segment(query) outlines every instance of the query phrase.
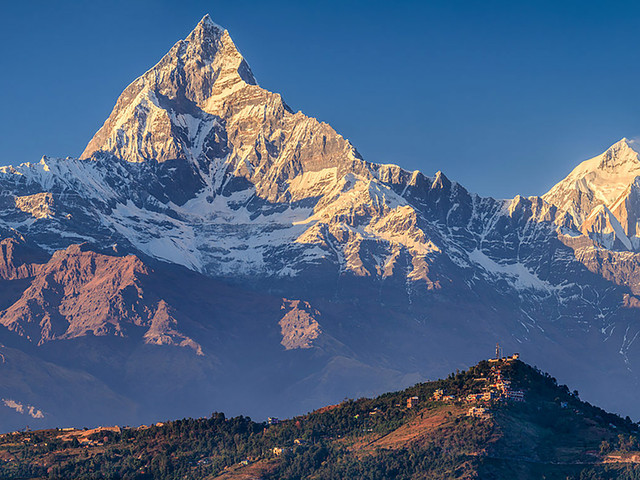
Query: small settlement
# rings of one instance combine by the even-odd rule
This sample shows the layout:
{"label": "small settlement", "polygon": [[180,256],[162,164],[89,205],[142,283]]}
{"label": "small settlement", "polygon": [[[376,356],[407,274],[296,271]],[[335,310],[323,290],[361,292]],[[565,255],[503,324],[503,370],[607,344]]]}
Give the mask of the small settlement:
{"label": "small settlement", "polygon": [[[491,365],[491,372],[488,378],[484,379],[484,387],[479,392],[470,394],[463,398],[457,399],[452,395],[448,395],[443,389],[436,389],[432,395],[432,400],[449,403],[456,402],[472,404],[467,413],[467,416],[482,418],[488,418],[489,415],[488,408],[492,402],[505,401],[521,402],[525,401],[525,391],[512,388],[511,381],[503,376],[502,368],[510,363],[519,359],[519,353],[508,356],[503,356],[501,347],[497,343],[495,357],[488,360]],[[413,408],[417,406],[418,402],[418,397],[407,398],[407,408]]]}

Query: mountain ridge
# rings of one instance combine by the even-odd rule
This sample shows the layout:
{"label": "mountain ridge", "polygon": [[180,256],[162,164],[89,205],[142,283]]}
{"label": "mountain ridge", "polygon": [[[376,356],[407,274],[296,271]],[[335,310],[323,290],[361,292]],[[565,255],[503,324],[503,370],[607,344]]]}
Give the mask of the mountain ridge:
{"label": "mountain ridge", "polygon": [[[152,400],[136,383],[160,394],[173,378],[178,386],[167,414],[181,408],[196,414],[205,406],[202,397],[210,396],[223,405],[267,389],[265,404],[252,406],[251,414],[266,416],[275,405],[284,411],[333,400],[345,391],[361,396],[473,363],[483,345],[501,338],[545,367],[558,362],[580,389],[609,408],[635,414],[640,354],[636,347],[639,267],[635,176],[626,171],[604,204],[595,189],[578,190],[571,175],[543,196],[502,200],[475,195],[440,172],[431,177],[393,165],[367,163],[350,142],[328,125],[289,108],[280,95],[261,89],[226,31],[205,17],[187,38],[176,43],[160,61],[125,89],[109,117],[79,158],[56,159],[0,168],[0,237],[20,237],[40,253],[32,268],[7,266],[7,298],[0,316],[10,336],[20,335],[19,325],[38,326],[28,355],[68,367],[75,365],[144,410]],[[622,140],[596,159],[617,167],[638,161],[628,141]],[[37,394],[16,400],[42,409],[45,423],[64,413]],[[137,273],[121,280],[116,273],[135,262]],[[117,353],[112,363],[95,360],[111,349]],[[177,359],[173,365],[157,361],[159,351]],[[581,372],[581,365],[598,359],[590,376]],[[49,326],[46,315],[59,319],[59,331]],[[105,262],[105,272],[97,274],[91,262]],[[225,389],[233,393],[228,401],[214,392]],[[254,378],[254,386],[241,386],[241,378]],[[160,378],[157,391],[145,378]],[[184,388],[186,405],[179,406],[180,388]],[[83,291],[94,279],[101,287]],[[71,325],[78,336],[64,334]],[[453,353],[464,349],[464,360]],[[551,194],[563,190],[559,201]]]}

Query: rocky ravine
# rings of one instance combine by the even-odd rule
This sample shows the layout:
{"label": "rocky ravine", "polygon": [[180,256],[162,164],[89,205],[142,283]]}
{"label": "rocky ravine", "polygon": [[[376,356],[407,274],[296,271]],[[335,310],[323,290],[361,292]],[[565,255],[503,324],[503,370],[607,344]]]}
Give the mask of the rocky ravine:
{"label": "rocky ravine", "polygon": [[[205,17],[185,40],[179,41],[160,62],[126,88],[108,119],[78,159],[52,159],[0,169],[0,232],[4,238],[0,269],[3,285],[0,338],[35,365],[45,362],[66,370],[67,386],[88,402],[86,377],[130,405],[114,413],[95,400],[87,411],[72,412],[63,402],[52,402],[27,387],[38,380],[13,371],[18,387],[3,386],[0,395],[44,412],[38,422],[135,423],[167,416],[202,415],[214,409],[258,415],[289,415],[343,398],[390,390],[473,363],[486,355],[497,340],[578,387],[586,399],[625,414],[638,415],[638,297],[637,174],[640,170],[636,145],[624,139],[599,156],[583,163],[545,196],[502,200],[478,197],[439,172],[434,177],[364,161],[353,146],[328,125],[294,111],[276,94],[262,89],[226,31]],[[0,422],[6,426],[23,425],[27,416],[7,407]]]}

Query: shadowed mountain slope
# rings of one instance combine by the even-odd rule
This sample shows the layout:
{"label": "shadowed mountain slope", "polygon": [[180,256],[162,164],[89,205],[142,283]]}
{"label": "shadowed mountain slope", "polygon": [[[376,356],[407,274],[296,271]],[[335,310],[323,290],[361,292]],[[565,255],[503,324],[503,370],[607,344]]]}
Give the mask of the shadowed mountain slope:
{"label": "shadowed mountain slope", "polygon": [[[146,421],[153,412],[167,416],[202,415],[218,405],[257,416],[296,414],[350,396],[372,395],[473,364],[496,340],[568,378],[588,398],[616,411],[636,416],[640,354],[635,341],[640,332],[637,237],[637,146],[624,138],[598,157],[584,162],[545,196],[505,200],[479,197],[439,172],[432,177],[393,166],[366,162],[350,143],[328,125],[291,109],[279,94],[262,89],[228,33],[205,16],[188,37],[178,42],[158,63],[124,90],[111,114],[78,159],[43,158],[40,162],[0,168],[0,233],[3,239],[0,262],[2,334],[18,342],[34,362],[45,361],[89,375],[139,408],[125,422]],[[9,389],[3,394],[43,410],[42,425],[53,425],[66,415],[64,405],[42,406],[48,401],[34,392],[17,394]],[[14,410],[16,423],[27,420]]]}

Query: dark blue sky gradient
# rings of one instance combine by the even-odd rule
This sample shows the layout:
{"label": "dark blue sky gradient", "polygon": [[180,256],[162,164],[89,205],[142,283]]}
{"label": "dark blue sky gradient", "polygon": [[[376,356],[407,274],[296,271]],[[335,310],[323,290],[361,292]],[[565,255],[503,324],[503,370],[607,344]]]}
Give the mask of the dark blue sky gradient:
{"label": "dark blue sky gradient", "polygon": [[327,122],[353,142],[368,161],[393,163],[431,175],[439,170],[477,193],[499,197],[542,194],[580,161],[597,154],[624,136],[632,138],[640,134],[640,67],[638,34],[640,6],[634,2],[553,2],[301,1],[178,1],[156,0],[104,1],[43,1],[3,2],[0,12],[0,52],[1,56],[0,165],[39,160],[40,156],[77,156],[108,115],[122,89],[159,60],[179,38],[184,38],[206,12],[229,31],[263,87],[282,93],[290,107]]}

